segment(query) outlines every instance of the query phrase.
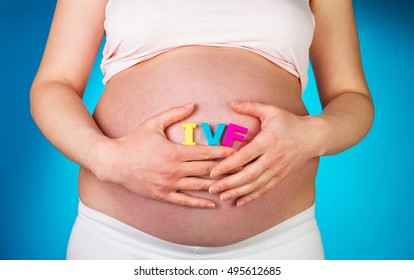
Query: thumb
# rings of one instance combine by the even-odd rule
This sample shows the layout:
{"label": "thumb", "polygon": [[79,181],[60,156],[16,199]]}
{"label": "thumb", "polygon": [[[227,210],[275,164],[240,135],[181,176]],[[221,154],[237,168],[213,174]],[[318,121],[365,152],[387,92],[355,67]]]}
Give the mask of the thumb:
{"label": "thumb", "polygon": [[238,113],[248,115],[259,118],[262,121],[268,113],[269,109],[269,105],[267,105],[260,103],[252,101],[231,101],[230,104],[231,108]]}
{"label": "thumb", "polygon": [[187,117],[194,111],[195,107],[194,103],[188,103],[186,104],[181,106],[177,106],[170,108],[167,110],[151,118],[151,120],[155,126],[163,131],[169,126],[174,123],[184,119]]}

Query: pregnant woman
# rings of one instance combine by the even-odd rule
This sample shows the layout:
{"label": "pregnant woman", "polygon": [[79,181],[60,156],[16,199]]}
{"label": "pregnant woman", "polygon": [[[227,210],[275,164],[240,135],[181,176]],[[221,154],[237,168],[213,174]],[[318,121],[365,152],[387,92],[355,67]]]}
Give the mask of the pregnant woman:
{"label": "pregnant woman", "polygon": [[[31,107],[33,118],[47,138],[66,156],[80,165],[79,182],[79,213],[73,228],[66,257],[72,259],[320,259],[324,257],[322,243],[314,215],[315,181],[319,157],[340,152],[358,143],[370,129],[373,117],[373,106],[362,68],[351,0],[260,0],[256,1],[238,0],[217,1],[59,0],[57,6],[45,52],[31,91]],[[81,100],[93,63],[104,35],[106,39],[101,66],[106,87],[91,117]],[[233,146],[209,145],[200,123],[208,123],[214,136],[219,124],[235,124],[249,129],[243,141],[233,141]],[[313,65],[323,111],[320,116],[309,116],[300,96],[306,85],[309,54]],[[196,145],[183,145],[187,128],[185,124],[195,124],[192,132]]]}

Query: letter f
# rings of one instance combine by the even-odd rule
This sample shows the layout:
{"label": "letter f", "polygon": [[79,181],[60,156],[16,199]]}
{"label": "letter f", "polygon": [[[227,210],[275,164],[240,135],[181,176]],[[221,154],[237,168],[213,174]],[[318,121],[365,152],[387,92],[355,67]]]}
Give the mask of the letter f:
{"label": "letter f", "polygon": [[225,146],[232,146],[233,142],[233,140],[237,140],[242,142],[245,140],[245,136],[238,134],[235,132],[239,132],[243,134],[247,134],[248,130],[248,128],[244,127],[231,123],[229,123],[227,128],[223,143],[221,143]]}

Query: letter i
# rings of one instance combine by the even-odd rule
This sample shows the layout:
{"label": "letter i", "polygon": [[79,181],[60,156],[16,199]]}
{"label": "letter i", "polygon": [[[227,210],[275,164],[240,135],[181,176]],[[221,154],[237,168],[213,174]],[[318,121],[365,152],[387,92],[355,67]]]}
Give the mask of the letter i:
{"label": "letter i", "polygon": [[182,126],[185,131],[185,141],[181,144],[186,145],[196,145],[196,143],[194,140],[194,129],[196,128],[196,124],[195,123],[192,123],[188,124],[183,124]]}

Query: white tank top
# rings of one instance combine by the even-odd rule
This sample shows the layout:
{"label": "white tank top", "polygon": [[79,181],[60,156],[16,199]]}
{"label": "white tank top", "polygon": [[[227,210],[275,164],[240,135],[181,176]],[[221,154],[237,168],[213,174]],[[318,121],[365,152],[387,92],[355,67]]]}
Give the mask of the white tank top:
{"label": "white tank top", "polygon": [[247,49],[260,55],[289,72],[298,77],[303,91],[308,81],[307,75],[309,55],[309,48],[313,37],[315,22],[307,0],[154,0],[109,0],[107,4],[104,24],[106,35],[106,39],[101,66],[105,84],[116,74],[125,69],[174,48],[189,45],[198,45],[232,47]]}

